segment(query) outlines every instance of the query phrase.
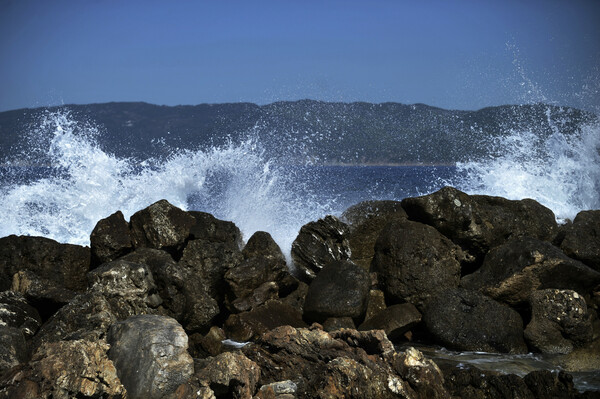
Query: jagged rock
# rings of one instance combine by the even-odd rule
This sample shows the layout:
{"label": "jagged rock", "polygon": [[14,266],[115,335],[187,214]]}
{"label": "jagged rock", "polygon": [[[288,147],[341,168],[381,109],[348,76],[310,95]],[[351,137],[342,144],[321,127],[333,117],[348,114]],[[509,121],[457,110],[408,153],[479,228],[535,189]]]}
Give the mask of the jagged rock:
{"label": "jagged rock", "polygon": [[564,236],[560,244],[560,248],[569,256],[582,262],[595,270],[600,272],[600,210],[594,210],[592,211],[583,211],[578,213],[572,224],[565,229]]}
{"label": "jagged rock", "polygon": [[511,308],[477,292],[459,288],[444,290],[430,301],[423,314],[423,320],[429,333],[437,343],[452,349],[461,350],[511,353],[526,353],[527,349],[523,337],[523,323],[519,314]]}
{"label": "jagged rock", "polygon": [[252,293],[241,298],[238,298],[228,304],[231,311],[237,313],[250,310],[265,303],[270,300],[280,299],[278,294],[279,290],[278,284],[272,281],[269,281],[264,283],[252,291]]}
{"label": "jagged rock", "polygon": [[296,327],[305,327],[306,325],[302,319],[302,315],[294,308],[286,304],[279,301],[272,300],[250,311],[237,314],[231,314],[225,323],[224,328],[227,336],[236,341],[248,341],[274,328],[284,325],[288,325]]}
{"label": "jagged rock", "polygon": [[178,386],[191,377],[194,371],[193,360],[187,351],[188,345],[188,338],[180,324],[172,318],[156,315],[137,315],[114,324],[108,332],[107,340],[110,345],[108,356],[114,363],[118,376],[127,390],[128,398],[135,399],[140,398],[157,399],[176,390]]}
{"label": "jagged rock", "polygon": [[167,200],[161,200],[137,212],[131,216],[130,221],[131,236],[135,248],[146,247],[157,249],[163,249],[177,256],[184,246],[190,234],[190,230],[196,223],[196,219],[186,212],[172,205]]}
{"label": "jagged rock", "polygon": [[189,211],[188,214],[192,216],[197,221],[190,229],[190,240],[201,239],[211,242],[220,243],[231,245],[237,249],[241,249],[243,244],[242,235],[238,227],[233,222],[220,220],[208,213],[195,211]]}
{"label": "jagged rock", "polygon": [[547,290],[534,291],[531,295],[529,300],[532,314],[532,319],[525,329],[524,334],[526,340],[530,347],[539,352],[553,354],[563,354],[571,352],[575,346],[580,346],[592,340],[592,325],[588,314],[585,300],[577,292],[570,290],[546,289]]}
{"label": "jagged rock", "polygon": [[280,300],[281,302],[286,304],[292,307],[302,314],[304,309],[304,304],[306,295],[308,291],[308,284],[296,280],[298,284],[294,291],[289,294]]}
{"label": "jagged rock", "polygon": [[21,329],[0,324],[0,341],[3,345],[0,345],[0,375],[6,370],[19,364],[27,361],[29,357],[29,347]]}
{"label": "jagged rock", "polygon": [[43,322],[37,310],[28,303],[22,294],[12,291],[5,291],[0,293],[0,326],[7,326],[16,328],[20,330],[25,338],[31,338],[38,330]]}
{"label": "jagged rock", "polygon": [[364,201],[349,208],[342,214],[340,219],[349,225],[348,241],[351,251],[351,256],[350,260],[367,270],[369,270],[374,254],[374,246],[379,235],[384,226],[391,221],[397,219],[406,219],[407,216],[399,201]]}
{"label": "jagged rock", "polygon": [[442,372],[436,364],[431,359],[427,359],[422,353],[413,347],[409,347],[404,351],[394,356],[392,362],[392,366],[399,375],[410,384],[410,387],[419,395],[416,397],[436,399],[448,398],[448,394],[444,387],[444,377]]}
{"label": "jagged rock", "polygon": [[460,285],[470,289],[478,290],[495,299],[513,306],[526,306],[530,295],[535,290],[548,288],[569,289],[585,295],[600,283],[600,273],[594,270],[580,262],[568,257],[561,251],[549,243],[529,237],[513,238],[505,243],[489,251],[481,268],[474,273],[463,278]]}
{"label": "jagged rock", "polygon": [[190,354],[195,358],[205,358],[211,356],[216,356],[223,352],[225,348],[224,347],[223,342],[226,338],[225,332],[220,328],[216,326],[212,326],[206,335],[199,334],[197,333],[190,336],[189,337]]}
{"label": "jagged rock", "polygon": [[[265,291],[274,284],[276,288],[275,297],[279,296],[279,282],[283,282],[289,274],[284,257],[278,245],[274,242],[269,234],[264,232],[257,232],[251,237],[243,251],[244,261],[228,270],[225,274],[225,280],[228,285],[228,301],[231,310],[236,312],[248,310],[253,306],[263,303],[272,297],[263,295]],[[264,300],[258,300],[261,296]]]}
{"label": "jagged rock", "polygon": [[410,219],[431,225],[443,234],[478,258],[481,259],[489,249],[501,244],[511,237],[526,235],[540,239],[551,241],[555,236],[557,229],[555,216],[551,210],[530,199],[515,201],[499,197],[480,195],[468,195],[452,187],[445,187],[438,191],[425,196],[403,199],[402,204]]}
{"label": "jagged rock", "polygon": [[44,319],[48,317],[77,294],[84,291],[87,287],[86,275],[90,267],[90,253],[89,248],[68,244],[60,244],[53,240],[41,237],[19,236],[11,236],[0,238],[0,291],[11,290],[21,292],[38,311]]}
{"label": "jagged rock", "polygon": [[22,367],[16,368],[5,374],[0,382],[0,398],[38,398],[49,399],[92,398],[121,399],[126,397],[126,391],[117,376],[116,370],[112,362],[107,356],[108,346],[105,341],[92,342],[85,340],[72,340],[49,343],[41,346],[28,364]]}
{"label": "jagged rock", "polygon": [[376,289],[371,289],[369,293],[369,297],[368,301],[367,308],[365,315],[365,320],[370,319],[378,313],[386,308],[385,296],[382,290]]}
{"label": "jagged rock", "polygon": [[461,268],[460,263],[463,257],[462,250],[432,227],[424,224],[410,221],[393,221],[383,229],[377,241],[372,265],[372,269],[378,273],[379,284],[385,294],[387,300],[396,303],[411,302],[421,311],[428,301],[444,289],[458,286],[460,279]]}
{"label": "jagged rock", "polygon": [[256,391],[256,389],[260,376],[260,369],[257,364],[240,353],[225,352],[211,359],[206,366],[197,372],[195,376],[199,381],[201,386],[210,387],[216,397],[246,398],[250,399]]}
{"label": "jagged rock", "polygon": [[402,304],[393,305],[381,311],[370,318],[365,320],[366,321],[359,326],[359,330],[384,330],[389,339],[393,340],[399,338],[405,333],[410,330],[421,321],[421,314],[411,303],[406,303]]}
{"label": "jagged rock", "polygon": [[321,322],[330,317],[350,317],[357,321],[362,320],[365,314],[370,286],[370,277],[367,271],[349,261],[335,261],[326,265],[310,284],[305,300],[303,318],[309,322]]}
{"label": "jagged rock", "polygon": [[293,381],[289,380],[280,381],[265,385],[261,386],[260,391],[272,390],[275,397],[281,398],[281,395],[290,395],[295,399],[297,391],[297,385]]}
{"label": "jagged rock", "polygon": [[86,339],[92,341],[102,339],[112,324],[134,315],[152,313],[160,303],[151,273],[146,265],[117,260],[106,264],[90,272],[90,288],[86,293],[78,295],[68,304],[63,307],[47,321],[33,339],[34,347],[38,347],[45,342],[52,342],[65,339]]}
{"label": "jagged rock", "polygon": [[96,267],[104,263],[115,260],[125,255],[133,250],[133,245],[129,227],[121,211],[118,211],[97,223],[90,236],[91,261],[92,267]]}
{"label": "jagged rock", "polygon": [[297,237],[292,244],[291,255],[295,266],[300,275],[300,278],[308,282],[312,280],[326,264],[338,260],[348,260],[351,255],[350,249],[347,237],[348,231],[348,226],[340,221],[335,217],[330,215],[315,222],[310,222],[302,227]]}

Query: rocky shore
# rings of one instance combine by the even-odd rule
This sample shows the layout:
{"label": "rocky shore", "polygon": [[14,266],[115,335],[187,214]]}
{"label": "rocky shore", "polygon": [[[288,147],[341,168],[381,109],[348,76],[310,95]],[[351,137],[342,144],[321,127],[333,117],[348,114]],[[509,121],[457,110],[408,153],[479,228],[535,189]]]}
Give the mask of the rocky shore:
{"label": "rocky shore", "polygon": [[[469,195],[448,186],[433,194],[401,201],[369,201],[352,206],[338,218],[331,216],[303,225],[291,249],[292,266],[267,232],[257,232],[244,242],[237,226],[206,213],[181,210],[162,200],[134,214],[128,223],[120,211],[98,222],[90,237],[90,248],[63,244],[42,237],[14,236],[0,238],[0,398],[496,398],[600,398],[600,392],[576,390],[570,372],[600,371],[600,211],[581,211],[573,221],[559,226],[552,211],[532,200],[513,201],[497,197]],[[531,352],[555,356],[563,371],[538,370],[521,377],[431,360],[410,343],[443,347],[454,350],[519,354]],[[396,350],[398,343],[408,349]]]}

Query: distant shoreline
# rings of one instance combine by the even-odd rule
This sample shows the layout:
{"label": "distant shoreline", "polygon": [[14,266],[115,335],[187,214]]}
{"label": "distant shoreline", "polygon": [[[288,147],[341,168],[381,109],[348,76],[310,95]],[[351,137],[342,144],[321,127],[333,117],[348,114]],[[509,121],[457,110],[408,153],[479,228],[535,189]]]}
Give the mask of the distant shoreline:
{"label": "distant shoreline", "polygon": [[[406,162],[402,163],[358,163],[354,164],[348,163],[330,163],[307,165],[286,165],[289,166],[316,167],[455,167],[457,163],[425,163]],[[36,167],[51,168],[58,167],[58,165],[44,164],[27,164],[18,162],[16,163],[8,163],[0,164],[0,167],[5,168],[11,167],[16,168],[23,168]]]}

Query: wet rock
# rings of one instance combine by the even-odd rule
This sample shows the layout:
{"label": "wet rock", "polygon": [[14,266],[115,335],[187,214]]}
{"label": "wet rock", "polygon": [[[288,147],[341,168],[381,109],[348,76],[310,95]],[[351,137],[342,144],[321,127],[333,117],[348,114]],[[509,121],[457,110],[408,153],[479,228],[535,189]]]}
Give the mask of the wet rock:
{"label": "wet rock", "polygon": [[359,326],[359,330],[384,330],[389,339],[394,340],[400,338],[405,333],[421,322],[421,314],[411,303],[401,304],[393,305],[381,311],[367,320]]}
{"label": "wet rock", "polygon": [[564,237],[559,247],[569,256],[582,262],[595,270],[600,272],[600,210],[594,210],[592,211],[583,211],[578,213],[572,224],[565,229]]}
{"label": "wet rock", "polygon": [[556,233],[557,226],[553,212],[535,201],[530,199],[515,201],[498,197],[479,195],[468,195],[452,187],[445,187],[434,193],[420,197],[403,199],[402,204],[410,219],[431,225],[443,234],[478,258],[482,258],[488,250],[501,244],[511,237],[526,235],[540,239],[551,241]]}
{"label": "wet rock", "polygon": [[350,317],[357,321],[363,320],[366,309],[370,285],[370,277],[367,271],[349,261],[335,261],[326,265],[310,284],[305,300],[303,318],[309,322],[321,322],[330,317]]}
{"label": "wet rock", "polygon": [[452,349],[461,350],[510,353],[526,353],[527,349],[523,337],[523,324],[520,315],[511,308],[477,292],[458,288],[445,290],[431,300],[423,315],[423,320],[428,331],[436,343]]}
{"label": "wet rock", "polygon": [[146,247],[157,249],[163,249],[173,254],[178,257],[180,252],[183,248],[190,234],[190,230],[196,223],[196,219],[186,212],[172,205],[167,200],[161,200],[133,214],[130,219],[130,227],[132,240],[135,248]]}
{"label": "wet rock", "polygon": [[377,241],[372,266],[373,271],[378,273],[379,284],[385,294],[387,300],[396,303],[411,302],[421,311],[428,301],[444,289],[459,286],[461,268],[460,263],[463,256],[462,250],[432,227],[420,223],[409,221],[394,221],[387,225],[382,231]]}
{"label": "wet rock", "polygon": [[45,323],[33,339],[35,348],[46,342],[53,342],[66,339],[84,339],[95,341],[104,337],[110,326],[116,322],[134,315],[153,313],[160,302],[151,273],[146,265],[117,260],[104,265],[90,272],[90,288],[86,293],[78,295],[68,304],[63,307]]}
{"label": "wet rock", "polygon": [[364,201],[349,208],[343,213],[340,219],[349,225],[348,241],[351,251],[351,256],[350,260],[367,270],[369,270],[374,254],[374,249],[375,243],[381,231],[386,224],[393,220],[408,218],[399,201]]}
{"label": "wet rock", "polygon": [[583,295],[589,293],[600,281],[600,273],[592,269],[580,262],[568,257],[559,249],[548,243],[529,237],[513,238],[506,243],[489,251],[481,268],[474,273],[463,278],[460,285],[470,289],[478,290],[495,299],[513,306],[520,306],[527,305],[529,297],[533,291],[549,288],[573,290]]}
{"label": "wet rock", "polygon": [[84,291],[87,287],[86,275],[90,267],[90,253],[89,248],[68,244],[60,244],[56,241],[41,237],[19,236],[12,236],[0,238],[0,291],[12,290],[22,293],[39,312],[43,319],[48,317],[77,294]]}
{"label": "wet rock", "polygon": [[447,398],[448,394],[444,386],[444,377],[442,372],[436,364],[431,359],[427,359],[421,352],[414,348],[410,347],[393,357],[392,364],[395,371],[405,380],[409,383],[411,388],[417,393],[417,397],[426,398]]}
{"label": "wet rock", "polygon": [[32,361],[25,366],[13,369],[2,377],[0,381],[0,398],[42,398],[46,399],[93,398],[122,399],[126,397],[126,391],[117,376],[116,370],[111,360],[107,356],[108,346],[105,341],[92,342],[85,340],[72,340],[51,343],[43,345],[33,356]]}
{"label": "wet rock", "polygon": [[194,225],[190,228],[190,240],[202,239],[211,242],[231,245],[237,249],[241,249],[243,245],[242,235],[238,227],[233,222],[220,220],[208,213],[195,211],[189,211],[188,214],[192,216],[196,221]]}
{"label": "wet rock", "polygon": [[14,327],[20,330],[25,338],[31,338],[38,330],[42,323],[41,317],[35,308],[28,303],[22,294],[12,291],[5,291],[0,293],[0,326]]}
{"label": "wet rock", "polygon": [[3,345],[0,345],[0,375],[6,370],[25,362],[29,359],[29,348],[21,329],[0,324],[0,341]]}
{"label": "wet rock", "polygon": [[129,227],[121,211],[118,211],[97,223],[90,236],[91,261],[92,267],[96,267],[104,263],[115,260],[125,255],[133,250],[133,245]]}
{"label": "wet rock", "polygon": [[137,315],[116,323],[110,328],[107,338],[110,348],[108,355],[114,364],[120,379],[127,390],[128,398],[159,398],[174,391],[193,374],[193,360],[187,351],[188,345],[188,338],[180,324],[172,318],[156,315]]}
{"label": "wet rock", "polygon": [[260,369],[257,364],[240,353],[227,352],[217,356],[209,361],[206,366],[197,372],[195,376],[200,382],[201,386],[210,387],[216,397],[251,398],[256,391],[258,382],[260,377]]}
{"label": "wet rock", "polygon": [[291,255],[295,266],[300,276],[300,278],[308,282],[312,280],[326,264],[338,260],[348,260],[351,255],[350,249],[347,237],[348,231],[348,226],[340,221],[335,216],[328,216],[315,222],[311,222],[303,226],[292,245]]}
{"label": "wet rock", "polygon": [[571,353],[558,357],[558,362],[563,369],[569,372],[591,372],[596,373],[600,368],[600,338],[596,338],[595,340],[579,348],[575,348]]}
{"label": "wet rock", "polygon": [[302,320],[302,315],[294,308],[282,302],[273,300],[250,311],[237,314],[231,314],[225,323],[224,328],[227,336],[233,340],[242,342],[251,340],[272,329],[284,325],[288,325],[296,327],[306,327],[306,323]]}
{"label": "wet rock", "polygon": [[592,325],[588,314],[585,300],[577,292],[570,290],[546,289],[547,290],[534,291],[531,295],[529,300],[531,307],[532,319],[524,331],[525,338],[530,347],[537,352],[552,354],[563,354],[571,352],[575,346],[580,346],[592,340]]}

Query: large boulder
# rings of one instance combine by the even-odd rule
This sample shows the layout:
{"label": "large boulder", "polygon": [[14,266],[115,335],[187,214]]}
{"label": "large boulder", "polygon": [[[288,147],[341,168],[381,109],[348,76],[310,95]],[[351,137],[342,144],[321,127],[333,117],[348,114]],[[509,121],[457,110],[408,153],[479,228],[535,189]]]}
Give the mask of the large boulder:
{"label": "large boulder", "polygon": [[431,225],[443,234],[478,258],[481,259],[489,249],[501,244],[511,237],[525,235],[548,241],[553,239],[557,231],[555,216],[552,211],[533,200],[527,199],[516,201],[498,197],[479,195],[469,195],[451,187],[445,187],[436,192],[425,196],[403,199],[402,204],[410,219]]}
{"label": "large boulder", "polygon": [[511,353],[527,353],[527,347],[523,338],[523,323],[519,314],[511,308],[477,292],[464,289],[455,288],[443,291],[430,301],[424,312],[423,318],[426,328],[436,343],[452,349],[459,350]]}
{"label": "large boulder", "polygon": [[374,249],[375,243],[381,231],[386,224],[393,220],[400,219],[406,219],[407,216],[399,201],[390,201],[382,200],[380,201],[365,201],[350,207],[341,215],[340,220],[348,224],[349,227],[348,240],[351,251],[351,260],[358,265],[369,270],[374,254]]}
{"label": "large boulder", "polygon": [[590,318],[588,314],[585,300],[577,292],[570,290],[546,289],[547,290],[534,291],[529,298],[532,316],[531,322],[526,327],[524,333],[526,341],[533,350],[544,353],[553,354],[564,354],[569,353],[576,347],[580,347],[591,341],[593,332]]}
{"label": "large boulder", "polygon": [[564,236],[560,244],[560,248],[569,256],[578,260],[589,266],[595,270],[600,272],[600,210],[595,210],[591,211],[583,211],[578,213],[572,224],[565,229]]}
{"label": "large boulder", "polygon": [[391,306],[379,312],[367,320],[359,326],[358,330],[384,330],[389,339],[393,340],[397,339],[421,322],[422,316],[415,306],[409,303],[405,303]]}
{"label": "large boulder", "polygon": [[120,381],[112,361],[107,357],[108,345],[102,340],[95,342],[84,340],[70,340],[45,344],[34,354],[31,361],[23,367],[15,368],[4,375],[0,381],[0,398],[6,399],[17,398],[62,399],[73,398],[94,398],[121,399],[126,397],[127,393]]}
{"label": "large boulder", "polygon": [[308,282],[312,280],[326,264],[336,260],[349,260],[351,253],[347,236],[348,230],[348,226],[333,216],[327,216],[317,221],[308,223],[302,227],[297,237],[292,244],[291,256],[300,278]]}
{"label": "large boulder", "polygon": [[530,294],[536,290],[551,288],[573,290],[583,295],[588,294],[594,287],[600,283],[600,273],[583,264],[567,256],[559,249],[549,243],[530,237],[514,238],[499,246],[489,251],[484,260],[482,267],[472,274],[462,277],[461,286],[471,289],[478,290],[495,299],[513,306],[527,306]]}
{"label": "large boulder", "polygon": [[135,248],[146,247],[166,250],[177,256],[183,248],[190,234],[190,230],[196,223],[196,219],[186,212],[174,206],[165,200],[161,200],[137,212],[131,216],[130,221],[131,237]]}
{"label": "large boulder", "polygon": [[70,302],[53,315],[41,328],[33,339],[35,349],[45,342],[53,342],[66,339],[84,339],[95,341],[105,336],[110,326],[116,322],[134,315],[151,313],[155,312],[161,301],[156,292],[156,287],[150,271],[146,265],[117,260],[107,263],[89,273],[90,287],[87,292],[78,295]]}
{"label": "large boulder", "polygon": [[224,221],[216,218],[212,215],[208,213],[195,211],[189,211],[188,214],[195,218],[195,223],[190,229],[190,240],[201,239],[209,241],[233,245],[236,248],[241,249],[243,244],[242,235],[238,227],[232,221]]}
{"label": "large boulder", "polygon": [[99,221],[94,228],[90,236],[90,243],[92,267],[96,267],[104,263],[118,259],[133,250],[133,245],[129,225],[125,219],[121,211],[118,211],[113,214]]}
{"label": "large boulder", "polygon": [[387,301],[394,303],[410,302],[422,310],[428,301],[446,288],[457,287],[460,281],[461,267],[460,262],[463,258],[463,253],[461,249],[432,227],[424,224],[405,220],[392,222],[383,229],[377,241],[372,266],[372,270],[378,273],[379,283],[386,296]]}
{"label": "large boulder", "polygon": [[369,273],[359,266],[349,261],[335,261],[326,265],[310,284],[304,304],[304,319],[310,322],[322,322],[331,317],[350,317],[358,322],[363,320],[366,309],[371,283]]}
{"label": "large boulder", "polygon": [[86,275],[90,268],[90,253],[89,248],[68,244],[61,244],[53,240],[41,237],[19,236],[11,236],[0,238],[0,291],[11,290],[21,292],[40,313],[43,318],[47,318],[59,308],[73,298],[76,294],[84,291],[87,287]]}
{"label": "large boulder", "polygon": [[127,390],[128,398],[135,399],[140,398],[157,399],[176,390],[179,385],[183,383],[192,376],[194,369],[193,360],[187,351],[188,345],[188,338],[183,329],[176,320],[168,317],[156,315],[138,315],[114,324],[110,329],[107,336],[107,340],[110,345],[108,355],[115,365],[119,378]]}

